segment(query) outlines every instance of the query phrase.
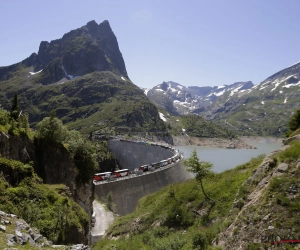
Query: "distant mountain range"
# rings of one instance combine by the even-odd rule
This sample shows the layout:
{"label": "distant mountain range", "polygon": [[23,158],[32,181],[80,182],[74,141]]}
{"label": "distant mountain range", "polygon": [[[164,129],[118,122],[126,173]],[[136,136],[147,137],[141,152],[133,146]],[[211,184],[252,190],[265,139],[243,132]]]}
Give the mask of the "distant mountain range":
{"label": "distant mountain range", "polygon": [[198,114],[209,120],[212,120],[224,126],[238,134],[247,135],[262,135],[283,136],[287,129],[287,121],[295,110],[300,107],[300,62],[278,72],[259,84],[254,86],[251,81],[245,82],[238,82],[231,85],[226,85],[211,87],[187,87],[171,81],[160,84],[151,89],[144,89],[145,93],[151,101],[155,103],[160,108],[166,110],[174,115],[191,114]]}
{"label": "distant mountain range", "polygon": [[254,85],[251,81],[245,82],[239,82],[229,85],[218,86],[210,87],[211,86],[200,87],[196,86],[186,87],[178,83],[168,81],[158,85],[151,89],[144,89],[145,93],[151,101],[153,101],[157,106],[170,112],[174,114],[181,115],[193,113],[198,113],[202,111],[220,97],[226,93],[230,93],[232,95],[237,92],[242,91],[242,92],[254,86]]}

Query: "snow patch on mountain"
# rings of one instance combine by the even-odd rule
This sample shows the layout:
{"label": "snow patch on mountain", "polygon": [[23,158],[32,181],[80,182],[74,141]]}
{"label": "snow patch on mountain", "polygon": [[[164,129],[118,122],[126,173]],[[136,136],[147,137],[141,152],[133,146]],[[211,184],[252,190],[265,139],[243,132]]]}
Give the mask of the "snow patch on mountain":
{"label": "snow patch on mountain", "polygon": [[39,73],[42,72],[43,68],[42,70],[35,72],[29,72],[30,75],[34,75]]}
{"label": "snow patch on mountain", "polygon": [[144,90],[144,95],[145,93],[146,97],[150,89],[147,88]]}
{"label": "snow patch on mountain", "polygon": [[239,91],[239,89],[243,87],[244,86],[239,86],[239,87],[232,90],[230,94],[230,96],[234,95],[235,93]]}
{"label": "snow patch on mountain", "polygon": [[285,86],[282,87],[284,88],[288,88],[296,86],[300,86],[300,81],[297,83],[286,84]]}
{"label": "snow patch on mountain", "polygon": [[277,80],[276,79],[277,83],[276,81],[275,86],[271,91],[271,92],[275,90],[281,83],[282,82],[280,82]]}
{"label": "snow patch on mountain", "polygon": [[160,119],[164,121],[165,123],[167,121],[166,118],[165,118],[163,113],[159,112]]}

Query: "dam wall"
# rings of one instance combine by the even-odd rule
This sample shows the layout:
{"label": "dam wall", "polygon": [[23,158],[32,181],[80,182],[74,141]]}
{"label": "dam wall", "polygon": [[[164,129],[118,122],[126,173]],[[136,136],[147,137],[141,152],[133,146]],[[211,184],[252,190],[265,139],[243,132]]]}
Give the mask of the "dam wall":
{"label": "dam wall", "polygon": [[131,171],[143,165],[161,161],[169,158],[173,156],[174,152],[169,148],[159,146],[159,145],[155,146],[144,143],[140,143],[128,141],[112,140],[108,140],[108,148],[115,154],[119,168],[120,169],[128,169]]}
{"label": "dam wall", "polygon": [[98,198],[102,199],[106,197],[109,192],[113,193],[112,194],[112,199],[116,206],[117,213],[121,215],[125,215],[132,212],[136,209],[139,199],[149,194],[153,193],[166,186],[173,183],[182,182],[191,178],[190,172],[189,174],[183,165],[183,161],[179,161],[172,166],[168,168],[153,172],[148,172],[146,174],[139,176],[135,176],[131,178],[105,183],[106,184],[95,185],[95,194]]}
{"label": "dam wall", "polygon": [[[185,181],[191,178],[191,174],[187,172],[185,167],[182,158],[167,166],[159,168],[152,172],[150,171],[140,175],[133,174],[129,177],[117,179],[113,181],[108,181],[95,183],[95,195],[101,199],[105,199],[110,191],[112,194],[112,200],[116,205],[116,210],[118,214],[125,215],[132,212],[136,209],[139,199],[149,194],[153,193],[166,186],[171,184]],[[109,143],[110,149],[116,154],[117,160],[120,164],[120,168],[133,170],[135,167],[160,161],[171,157],[175,154],[171,149],[163,148],[159,146],[143,145],[131,142],[111,141]]]}

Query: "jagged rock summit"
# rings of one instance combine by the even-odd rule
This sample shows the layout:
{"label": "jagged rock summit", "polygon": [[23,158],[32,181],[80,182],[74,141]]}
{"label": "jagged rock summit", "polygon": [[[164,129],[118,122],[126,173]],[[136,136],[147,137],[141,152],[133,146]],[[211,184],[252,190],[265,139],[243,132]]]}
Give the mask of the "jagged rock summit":
{"label": "jagged rock summit", "polygon": [[109,22],[106,20],[98,25],[95,21],[90,21],[84,26],[64,34],[62,38],[48,42],[43,40],[40,44],[38,54],[34,53],[28,58],[19,63],[5,67],[0,67],[0,80],[7,80],[13,76],[12,72],[18,69],[22,66],[28,67],[33,65],[33,74],[40,73],[40,77],[39,82],[45,85],[57,82],[64,78],[69,79],[96,71],[111,71],[128,78],[127,72],[123,58],[119,48],[117,40],[110,26]]}

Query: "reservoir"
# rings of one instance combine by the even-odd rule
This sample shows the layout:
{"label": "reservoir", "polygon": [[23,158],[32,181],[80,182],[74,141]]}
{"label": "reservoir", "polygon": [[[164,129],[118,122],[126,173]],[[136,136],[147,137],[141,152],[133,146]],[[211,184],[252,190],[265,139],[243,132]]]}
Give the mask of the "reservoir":
{"label": "reservoir", "polygon": [[229,149],[210,147],[189,145],[185,146],[176,146],[175,148],[182,152],[183,152],[185,158],[189,158],[193,150],[196,149],[198,157],[200,161],[206,161],[211,162],[214,166],[213,171],[218,173],[226,170],[231,169],[237,166],[247,162],[253,158],[259,155],[263,154],[267,154],[281,147],[282,143],[264,138],[254,140],[249,140],[245,139],[245,142],[256,147],[258,149]]}

